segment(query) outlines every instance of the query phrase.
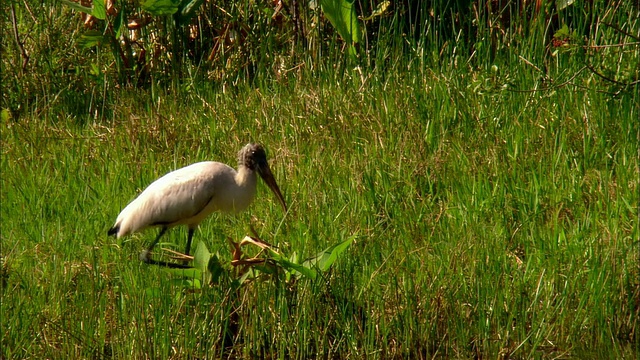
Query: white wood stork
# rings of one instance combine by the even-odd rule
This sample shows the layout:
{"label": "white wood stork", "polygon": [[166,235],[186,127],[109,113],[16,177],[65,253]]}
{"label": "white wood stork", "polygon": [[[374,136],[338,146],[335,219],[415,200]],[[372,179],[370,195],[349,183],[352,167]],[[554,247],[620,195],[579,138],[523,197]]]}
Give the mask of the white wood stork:
{"label": "white wood stork", "polygon": [[242,211],[250,205],[255,196],[257,180],[256,173],[260,175],[276,196],[286,213],[287,206],[267,162],[266,153],[262,145],[249,143],[238,152],[238,171],[225,164],[211,161],[196,163],[171,172],[153,182],[135,199],[124,208],[118,216],[113,227],[108,231],[108,235],[114,235],[118,238],[151,227],[160,227],[159,233],[149,247],[140,254],[140,259],[146,263],[181,268],[188,267],[185,265],[153,260],[150,254],[154,247],[167,230],[175,226],[185,225],[189,228],[185,254],[189,254],[193,234],[200,223],[214,211],[234,213]]}

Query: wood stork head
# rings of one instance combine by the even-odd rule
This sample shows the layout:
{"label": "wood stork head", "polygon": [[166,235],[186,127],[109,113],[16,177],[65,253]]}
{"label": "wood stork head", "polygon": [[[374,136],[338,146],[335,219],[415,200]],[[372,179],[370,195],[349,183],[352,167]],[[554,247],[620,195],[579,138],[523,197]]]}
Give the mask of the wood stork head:
{"label": "wood stork head", "polygon": [[268,164],[265,148],[260,144],[255,144],[249,143],[240,150],[238,157],[239,165],[246,167],[251,170],[256,171],[277,197],[285,212],[287,211],[287,206]]}

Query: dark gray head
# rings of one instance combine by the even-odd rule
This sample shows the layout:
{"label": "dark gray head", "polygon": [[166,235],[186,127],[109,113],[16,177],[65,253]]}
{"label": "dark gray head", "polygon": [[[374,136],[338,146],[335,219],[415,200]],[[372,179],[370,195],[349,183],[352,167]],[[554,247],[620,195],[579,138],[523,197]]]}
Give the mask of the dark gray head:
{"label": "dark gray head", "polygon": [[266,155],[266,152],[261,144],[255,144],[249,143],[242,148],[238,154],[239,166],[243,166],[251,170],[256,171],[274,193],[281,204],[285,212],[287,211],[287,207],[283,197],[272,173],[269,167]]}
{"label": "dark gray head", "polygon": [[259,166],[267,163],[266,153],[263,146],[260,144],[255,144],[249,143],[240,150],[238,154],[238,160],[239,166],[244,166],[252,170],[256,170]]}

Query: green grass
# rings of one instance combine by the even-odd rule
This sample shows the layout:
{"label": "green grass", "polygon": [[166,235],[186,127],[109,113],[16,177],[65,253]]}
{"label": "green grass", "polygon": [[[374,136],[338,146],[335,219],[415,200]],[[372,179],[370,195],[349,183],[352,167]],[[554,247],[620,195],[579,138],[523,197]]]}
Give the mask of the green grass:
{"label": "green grass", "polygon": [[[617,96],[572,87],[536,92],[490,91],[482,94],[473,84],[491,76],[491,72],[460,70],[439,74],[429,71],[362,84],[356,79],[339,85],[329,80],[278,85],[258,90],[241,86],[229,94],[201,93],[206,105],[195,97],[180,101],[167,97],[158,105],[147,105],[144,95],[120,92],[111,119],[96,124],[54,113],[4,122],[2,129],[2,357],[7,358],[155,358],[211,358],[225,354],[221,334],[229,318],[236,320],[234,352],[242,357],[296,358],[323,357],[389,358],[393,357],[634,358],[638,350],[637,326],[639,293],[637,204],[638,200],[638,95],[633,91]],[[273,169],[292,211],[284,217],[274,197],[261,185],[258,199],[249,212],[238,217],[214,216],[195,235],[228,261],[231,255],[223,238],[239,239],[247,233],[250,216],[263,237],[277,244],[285,252],[307,257],[354,234],[358,238],[325,279],[312,283],[303,279],[294,285],[254,282],[232,295],[224,285],[193,292],[167,282],[168,274],[137,262],[137,253],[156,234],[150,231],[118,241],[105,235],[121,208],[152,180],[172,169],[209,158],[233,164],[239,147],[250,140],[266,144]],[[186,231],[172,231],[167,240],[184,247]],[[512,70],[512,77],[528,78],[527,68]]]}
{"label": "green grass", "polygon": [[[457,22],[471,10],[464,1],[443,4],[438,21],[425,1],[411,21],[403,15],[415,10],[400,5],[367,26],[367,45],[362,44],[360,68],[345,60],[339,39],[327,26],[309,29],[308,47],[284,27],[239,16],[235,3],[204,3],[209,8],[233,10],[238,22],[253,22],[247,48],[231,51],[211,64],[183,63],[185,78],[173,78],[171,73],[152,74],[149,84],[135,90],[119,83],[109,50],[85,51],[75,45],[84,29],[68,8],[57,5],[46,11],[28,11],[17,5],[18,31],[31,60],[25,70],[11,36],[3,37],[2,110],[0,133],[0,284],[0,359],[40,359],[111,358],[124,359],[297,358],[527,358],[636,359],[640,351],[640,264],[638,219],[640,118],[638,30],[637,9],[625,2],[602,3],[578,2],[557,14],[549,5],[537,17],[505,27],[495,13],[481,14],[472,22]],[[232,256],[225,239],[241,240],[252,224],[264,239],[303,259],[354,235],[356,240],[323,278],[314,282],[303,278],[294,283],[255,280],[235,291],[225,280],[198,291],[173,282],[166,272],[139,262],[138,253],[157,233],[148,231],[118,240],[105,236],[120,210],[153,180],[167,172],[203,159],[235,164],[237,151],[250,140],[265,144],[272,168],[291,210],[286,215],[263,183],[249,212],[236,216],[214,215],[200,227],[193,242],[201,241],[227,265]],[[164,246],[183,249],[187,230],[175,229],[166,236]],[[551,39],[562,24],[569,24],[564,38]],[[203,20],[227,15],[213,9]],[[309,12],[302,15],[306,27],[314,21]],[[12,29],[8,10],[2,24]],[[272,15],[259,7],[260,20]],[[275,68],[294,69],[278,75]],[[374,9],[376,0],[363,7]]]}

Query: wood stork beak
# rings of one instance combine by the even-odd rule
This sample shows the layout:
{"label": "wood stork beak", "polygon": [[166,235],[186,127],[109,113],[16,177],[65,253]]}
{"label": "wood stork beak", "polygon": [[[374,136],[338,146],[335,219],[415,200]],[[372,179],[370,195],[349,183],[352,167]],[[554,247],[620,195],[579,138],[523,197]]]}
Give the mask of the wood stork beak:
{"label": "wood stork beak", "polygon": [[283,196],[271,171],[266,159],[263,161],[259,161],[256,165],[256,170],[260,176],[265,182],[277,197],[283,208],[285,213],[287,212],[287,206]]}

